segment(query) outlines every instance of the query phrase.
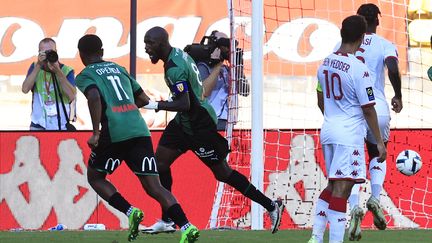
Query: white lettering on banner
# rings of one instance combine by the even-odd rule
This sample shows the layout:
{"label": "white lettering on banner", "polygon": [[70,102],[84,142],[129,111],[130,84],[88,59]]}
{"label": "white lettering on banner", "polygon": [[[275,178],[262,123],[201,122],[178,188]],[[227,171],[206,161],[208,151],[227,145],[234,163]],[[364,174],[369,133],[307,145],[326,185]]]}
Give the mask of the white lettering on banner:
{"label": "white lettering on banner", "polygon": [[86,32],[89,28],[94,27],[96,31],[95,34],[99,36],[103,41],[104,57],[109,58],[117,58],[129,54],[129,40],[123,45],[119,45],[121,37],[122,37],[124,30],[122,23],[114,17],[100,17],[95,19],[65,19],[62,24],[56,38],[58,53],[61,58],[75,58],[77,51],[77,45],[78,41]]}
{"label": "white lettering on banner", "polygon": [[[40,147],[38,139],[32,136],[22,136],[16,142],[15,161],[10,172],[4,174],[0,174],[0,202],[4,199],[10,210],[20,227],[27,229],[40,229],[45,222],[53,207],[58,222],[67,225],[69,229],[77,229],[83,226],[87,222],[98,206],[100,202],[114,215],[119,219],[121,228],[128,228],[128,222],[127,217],[104,201],[99,198],[87,182],[87,170],[83,160],[82,152],[76,141],[72,139],[64,140],[60,142],[57,151],[60,159],[58,169],[55,175],[51,181],[45,169],[41,163],[40,156]],[[23,185],[28,187],[28,202],[20,189]],[[74,198],[80,193],[79,188],[87,190],[78,201],[74,203]],[[79,171],[75,169],[78,167]]]}
{"label": "white lettering on banner", "polygon": [[[264,193],[271,198],[289,198],[284,201],[286,210],[295,224],[301,227],[310,228],[313,224],[313,217],[315,213],[315,208],[314,204],[318,198],[321,192],[327,185],[327,180],[315,157],[315,144],[313,138],[309,135],[297,135],[291,140],[290,162],[287,169],[279,172],[269,174],[269,185]],[[385,211],[388,212],[394,221],[394,225],[404,228],[412,227],[416,229],[419,225],[400,213],[400,210],[396,207],[384,189],[381,198],[381,203]],[[369,181],[367,179],[367,184],[362,184],[368,191],[361,190],[360,197],[360,205],[365,205],[371,194]],[[238,225],[241,227],[250,227],[250,212],[242,218],[235,220],[234,225]],[[294,187],[298,183],[302,183],[304,188],[303,199],[299,191]]]}
{"label": "white lettering on banner", "polygon": [[[287,60],[295,62],[312,62],[320,60],[327,56],[333,49],[340,39],[339,28],[332,23],[325,20],[313,18],[300,18],[284,24],[277,28],[264,48],[264,53],[272,51],[281,58]],[[306,28],[315,25],[317,29],[310,34],[309,41],[312,49],[308,55],[304,57],[299,54],[298,46],[302,36],[304,35]]]}
{"label": "white lettering on banner", "polygon": [[11,27],[15,26],[19,26],[11,36],[11,41],[15,48],[14,52],[9,56],[4,56],[2,52],[0,52],[0,63],[12,62],[16,62],[24,60],[32,57],[37,55],[39,41],[44,38],[44,33],[41,27],[33,21],[22,18],[12,17],[4,17],[0,19],[0,45],[3,46],[7,32]]}
{"label": "white lettering on banner", "polygon": [[[316,18],[300,18],[283,24],[274,30],[269,40],[264,46],[264,54],[273,52],[282,59],[294,62],[312,62],[320,60],[330,53],[335,45],[340,40],[338,27],[329,21]],[[94,19],[64,19],[57,36],[55,38],[60,58],[75,58],[78,52],[77,47],[78,40],[87,32],[89,28],[94,27],[98,36],[103,40],[104,58],[118,58],[129,54],[130,35],[123,45],[119,44],[124,33],[124,26],[118,19],[111,17],[99,17]],[[22,27],[12,32],[12,43],[15,47],[14,52],[9,56],[0,55],[0,63],[23,61],[36,55],[39,41],[45,36],[41,26],[31,20],[15,17],[2,17],[0,21],[0,38],[4,41],[8,30],[14,25]],[[169,39],[172,45],[181,48],[194,41],[201,22],[201,17],[192,16],[188,17],[165,17],[161,16],[146,19],[137,24],[137,56],[144,59],[148,59],[143,41],[146,31],[152,27],[173,25],[173,31]],[[316,26],[316,28],[310,35],[309,42],[312,50],[304,57],[299,52],[299,43],[306,30],[309,26]],[[246,37],[251,37],[251,17],[235,17],[236,29],[240,26],[245,26],[243,33]],[[209,26],[206,33],[216,29],[229,33],[229,18],[223,18]],[[251,50],[245,50],[244,59],[251,59]]]}
{"label": "white lettering on banner", "polygon": [[[227,34],[229,37],[230,35],[230,23],[229,18],[224,18],[217,21],[208,27],[207,32],[206,30],[206,35],[209,36],[213,30],[217,30]],[[252,23],[250,17],[235,17],[235,22],[234,31],[235,33],[240,26],[244,26],[244,34],[249,37],[251,36]],[[265,31],[265,26],[263,26],[263,31]]]}
{"label": "white lettering on banner", "polygon": [[145,51],[144,38],[145,33],[151,28],[155,26],[159,26],[164,27],[170,24],[174,26],[174,30],[170,37],[170,42],[173,46],[182,48],[188,44],[192,43],[196,35],[199,26],[201,22],[201,17],[184,17],[180,18],[166,17],[155,17],[143,21],[137,25],[137,56],[142,58],[149,59],[148,55]]}
{"label": "white lettering on banner", "polygon": [[157,167],[156,162],[154,157],[148,158],[150,157],[144,157],[142,165],[142,169],[143,173],[145,171],[145,167],[147,166],[149,171],[152,171],[153,166],[154,167],[156,172],[157,172]]}

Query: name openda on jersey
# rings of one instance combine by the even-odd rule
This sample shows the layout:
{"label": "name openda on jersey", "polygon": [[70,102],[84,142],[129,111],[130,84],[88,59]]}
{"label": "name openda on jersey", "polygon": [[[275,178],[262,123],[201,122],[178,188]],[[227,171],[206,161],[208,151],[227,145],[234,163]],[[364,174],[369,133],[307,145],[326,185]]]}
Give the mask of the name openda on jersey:
{"label": "name openda on jersey", "polygon": [[[110,62],[106,62],[108,63],[104,63],[102,68],[98,68],[94,71],[99,75],[110,74],[121,74],[121,71],[116,67],[115,66],[115,64]],[[89,67],[94,69],[95,65],[93,65]],[[110,66],[114,66],[114,67],[110,67]]]}

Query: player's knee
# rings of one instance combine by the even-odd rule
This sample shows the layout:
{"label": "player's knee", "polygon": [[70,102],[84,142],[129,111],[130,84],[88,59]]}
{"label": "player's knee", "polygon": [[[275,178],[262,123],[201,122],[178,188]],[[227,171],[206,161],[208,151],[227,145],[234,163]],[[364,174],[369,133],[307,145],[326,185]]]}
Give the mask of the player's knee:
{"label": "player's knee", "polygon": [[87,170],[87,179],[90,185],[92,185],[92,186],[100,180],[104,180],[106,176],[106,174],[99,172],[95,170],[90,167]]}
{"label": "player's knee", "polygon": [[334,183],[332,190],[332,196],[337,197],[344,198],[348,198],[351,193],[352,188],[354,184],[350,181],[338,181],[338,183]]}
{"label": "player's knee", "polygon": [[371,143],[367,141],[366,140],[367,149],[369,158],[372,159],[372,158],[377,157],[379,156],[379,152],[376,144]]}
{"label": "player's knee", "polygon": [[228,180],[233,171],[227,163],[228,162],[224,161],[222,162],[212,166],[210,166],[210,170],[211,169],[214,176],[218,181],[225,182],[225,184]]}
{"label": "player's knee", "polygon": [[226,182],[228,181],[229,175],[229,174],[218,172],[213,172],[213,174],[216,179],[217,180],[221,182],[227,183]]}

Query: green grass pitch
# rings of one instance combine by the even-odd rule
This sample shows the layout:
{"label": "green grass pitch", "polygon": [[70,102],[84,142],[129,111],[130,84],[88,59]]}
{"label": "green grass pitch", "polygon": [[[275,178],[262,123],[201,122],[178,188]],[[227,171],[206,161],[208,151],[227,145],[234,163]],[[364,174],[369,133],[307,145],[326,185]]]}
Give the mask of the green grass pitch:
{"label": "green grass pitch", "polygon": [[[127,242],[127,231],[59,231],[55,232],[41,231],[34,231],[8,232],[4,231],[0,233],[0,243],[47,243],[52,243],[56,242],[67,243],[100,243],[114,243]],[[311,234],[311,230],[282,230],[273,235],[268,231],[240,231],[232,230],[224,231],[202,230],[198,243],[235,243],[243,242],[248,243],[260,242],[275,243],[279,242],[288,243],[307,242]],[[384,231],[370,230],[364,230],[361,242],[369,242],[384,243],[389,242],[405,243],[432,242],[432,230],[388,230]],[[178,242],[180,238],[180,232],[170,234],[148,235],[140,234],[138,238],[135,242],[151,242],[153,243]],[[329,241],[326,236],[325,242]],[[344,242],[349,242],[346,238]]]}

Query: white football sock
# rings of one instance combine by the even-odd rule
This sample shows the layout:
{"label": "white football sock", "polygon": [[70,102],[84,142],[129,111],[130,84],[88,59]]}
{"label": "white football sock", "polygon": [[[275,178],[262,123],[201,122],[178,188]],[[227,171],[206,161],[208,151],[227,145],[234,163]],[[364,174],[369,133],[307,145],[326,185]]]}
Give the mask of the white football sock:
{"label": "white football sock", "polygon": [[329,209],[328,210],[328,217],[330,225],[329,240],[331,242],[343,242],[346,225],[347,220],[346,217],[346,212],[341,212]]}
{"label": "white football sock", "polygon": [[371,179],[371,190],[372,194],[376,199],[380,200],[380,194],[382,190],[383,185],[386,173],[386,161],[379,163],[377,160],[377,158],[373,158],[370,162],[369,166],[369,170]]}
{"label": "white football sock", "polygon": [[321,241],[322,243],[324,234],[328,220],[327,214],[328,208],[329,203],[321,199],[318,199],[316,206],[315,214],[313,224],[313,229],[312,234],[320,243]]}
{"label": "white football sock", "polygon": [[348,198],[350,209],[350,210],[354,210],[352,209],[356,207],[354,206],[358,206],[359,202],[359,196],[360,184],[355,184],[352,189],[350,197]]}
{"label": "white football sock", "polygon": [[344,235],[347,221],[346,215],[347,199],[345,198],[336,197],[332,196],[329,203],[328,215],[329,225],[330,223],[329,241],[332,242],[343,242]]}

